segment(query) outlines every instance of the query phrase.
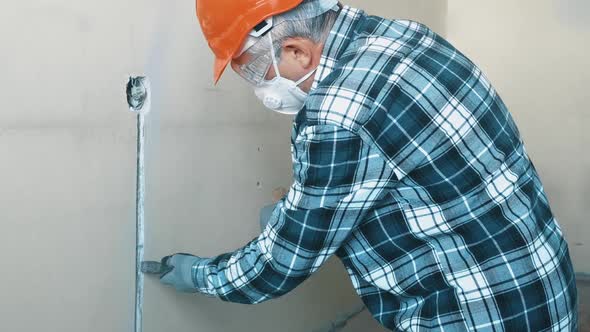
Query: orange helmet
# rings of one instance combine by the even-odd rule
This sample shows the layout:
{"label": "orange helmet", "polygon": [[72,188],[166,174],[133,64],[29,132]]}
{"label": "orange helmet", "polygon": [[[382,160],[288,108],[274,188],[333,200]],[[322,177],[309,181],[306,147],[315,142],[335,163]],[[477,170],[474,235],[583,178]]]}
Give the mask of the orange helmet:
{"label": "orange helmet", "polygon": [[291,10],[300,4],[305,0],[197,0],[197,16],[206,39],[215,56],[214,73],[214,82],[217,83],[225,69],[232,59],[240,50],[243,43],[250,32],[259,24],[269,17]]}

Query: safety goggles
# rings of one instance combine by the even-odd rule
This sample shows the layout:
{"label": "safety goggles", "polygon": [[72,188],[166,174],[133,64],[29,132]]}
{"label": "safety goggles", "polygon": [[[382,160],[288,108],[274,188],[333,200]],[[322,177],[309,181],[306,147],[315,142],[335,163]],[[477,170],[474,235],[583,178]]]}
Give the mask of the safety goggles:
{"label": "safety goggles", "polygon": [[[271,44],[272,38],[270,34],[265,34],[264,36],[256,39],[256,42],[247,48],[249,49],[256,45],[255,49],[262,50],[259,54],[252,54],[248,62],[237,66],[238,68],[237,73],[248,82],[253,85],[256,86],[260,85],[264,80],[273,62],[273,53],[271,53]],[[274,55],[277,51],[277,43],[272,42],[272,44]]]}
{"label": "safety goggles", "polygon": [[273,17],[269,17],[260,23],[251,30],[244,44],[241,49],[237,54],[236,57],[239,57],[260,40],[260,38],[268,32],[273,26]]}

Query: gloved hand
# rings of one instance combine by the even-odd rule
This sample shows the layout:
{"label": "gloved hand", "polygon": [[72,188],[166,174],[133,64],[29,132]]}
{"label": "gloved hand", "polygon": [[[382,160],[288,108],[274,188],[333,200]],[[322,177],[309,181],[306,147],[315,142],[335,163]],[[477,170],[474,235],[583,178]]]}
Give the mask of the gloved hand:
{"label": "gloved hand", "polygon": [[197,291],[193,283],[191,270],[193,265],[200,260],[200,258],[189,254],[179,253],[162,258],[160,263],[146,261],[142,262],[142,272],[150,274],[159,275],[160,281],[163,284],[175,287],[177,291],[193,293]]}

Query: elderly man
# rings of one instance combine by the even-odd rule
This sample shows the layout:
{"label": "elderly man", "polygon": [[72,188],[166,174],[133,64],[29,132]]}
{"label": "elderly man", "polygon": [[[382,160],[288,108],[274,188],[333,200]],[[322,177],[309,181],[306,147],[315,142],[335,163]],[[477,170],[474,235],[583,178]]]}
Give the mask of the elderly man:
{"label": "elderly man", "polygon": [[386,20],[331,0],[197,0],[197,13],[206,39],[215,54],[214,78],[217,82],[227,65],[249,82],[265,106],[274,111],[295,115],[291,136],[294,180],[286,195],[278,201],[263,232],[240,249],[209,259],[181,253],[163,258],[161,281],[183,291],[203,293],[226,301],[255,304],[280,296],[296,288],[334,254],[343,262],[355,288],[374,318],[388,329],[406,331],[577,331],[577,296],[574,274],[567,247],[540,180],[509,111],[482,71],[451,44],[424,25],[410,20]]}

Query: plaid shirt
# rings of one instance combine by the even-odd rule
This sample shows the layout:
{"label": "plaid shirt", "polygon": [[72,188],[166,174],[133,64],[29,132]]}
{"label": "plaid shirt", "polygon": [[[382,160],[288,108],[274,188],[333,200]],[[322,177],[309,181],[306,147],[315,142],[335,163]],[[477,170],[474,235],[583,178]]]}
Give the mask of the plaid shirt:
{"label": "plaid shirt", "polygon": [[317,74],[305,107],[294,119],[291,139],[294,181],[287,195],[279,202],[262,234],[237,251],[210,258],[196,258],[188,271],[196,290],[231,302],[258,303],[287,293],[303,282],[333,255],[339,257],[345,266],[356,290],[374,317],[387,329],[409,331],[573,331],[577,329],[577,298],[575,280],[566,242],[551,210],[538,175],[527,154],[517,128],[505,105],[480,69],[444,39],[422,24],[407,20],[387,20],[344,6],[326,42]]}

